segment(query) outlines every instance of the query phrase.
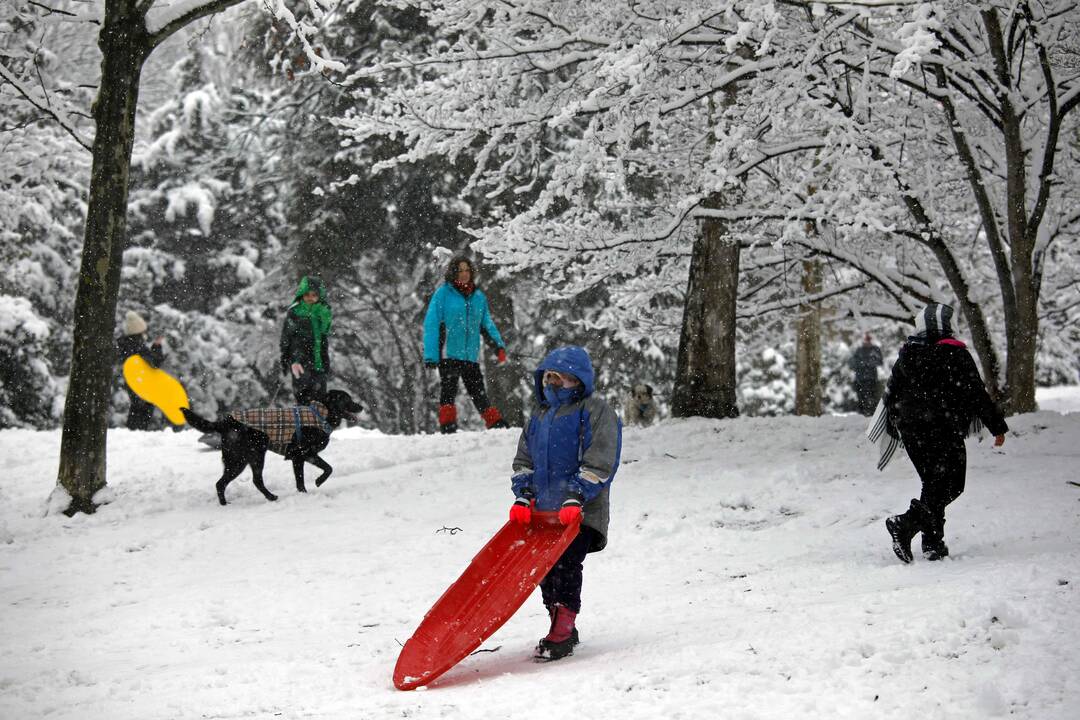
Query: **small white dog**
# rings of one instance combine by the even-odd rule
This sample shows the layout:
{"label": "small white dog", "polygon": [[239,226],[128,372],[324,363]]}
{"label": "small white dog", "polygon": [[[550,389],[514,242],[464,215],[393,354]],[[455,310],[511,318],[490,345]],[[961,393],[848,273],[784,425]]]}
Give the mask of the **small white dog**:
{"label": "small white dog", "polygon": [[654,400],[654,390],[649,384],[640,383],[633,386],[624,402],[624,420],[627,425],[639,425],[644,426],[652,424],[657,419],[657,410]]}

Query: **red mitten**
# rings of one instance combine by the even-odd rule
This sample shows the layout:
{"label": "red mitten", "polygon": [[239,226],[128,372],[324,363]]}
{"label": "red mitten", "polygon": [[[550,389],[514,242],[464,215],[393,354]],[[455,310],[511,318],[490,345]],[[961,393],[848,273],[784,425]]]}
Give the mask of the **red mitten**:
{"label": "red mitten", "polygon": [[563,504],[558,515],[560,522],[564,525],[570,525],[576,522],[580,522],[582,517],[582,506],[581,501],[575,498],[568,498]]}
{"label": "red mitten", "polygon": [[497,364],[501,365],[507,363],[507,357],[506,352],[504,348],[499,348],[497,354]]}
{"label": "red mitten", "polygon": [[511,521],[521,524],[529,524],[531,521],[531,505],[528,499],[522,498],[517,498],[510,509],[509,517]]}

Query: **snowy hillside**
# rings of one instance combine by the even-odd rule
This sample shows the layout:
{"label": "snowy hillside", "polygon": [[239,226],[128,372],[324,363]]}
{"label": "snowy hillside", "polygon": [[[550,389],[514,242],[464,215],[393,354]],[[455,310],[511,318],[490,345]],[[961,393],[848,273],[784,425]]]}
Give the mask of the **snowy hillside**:
{"label": "snowy hillside", "polygon": [[110,504],[93,517],[42,517],[55,475],[59,433],[0,432],[0,608],[0,718],[156,719],[191,718],[691,718],[982,718],[1006,716],[1044,720],[1080,718],[1080,501],[1080,475],[1080,415],[1043,412],[1014,419],[1004,448],[969,442],[968,491],[950,508],[946,530],[953,557],[939,563],[899,564],[890,549],[882,519],[904,509],[919,485],[905,457],[877,474],[859,417],[668,421],[655,428],[626,430],[623,465],[613,490],[610,547],[586,560],[580,646],[574,656],[554,664],[536,665],[528,657],[548,622],[537,596],[474,655],[425,690],[402,694],[390,684],[397,653],[425,612],[506,517],[515,431],[408,437],[350,429],[336,435],[325,455],[337,471],[327,484],[303,497],[293,492],[290,466],[275,459],[268,465],[267,484],[282,500],[267,504],[245,476],[229,487],[230,507],[218,507],[212,486],[220,471],[218,454],[200,449],[194,432],[144,434],[110,431]]}

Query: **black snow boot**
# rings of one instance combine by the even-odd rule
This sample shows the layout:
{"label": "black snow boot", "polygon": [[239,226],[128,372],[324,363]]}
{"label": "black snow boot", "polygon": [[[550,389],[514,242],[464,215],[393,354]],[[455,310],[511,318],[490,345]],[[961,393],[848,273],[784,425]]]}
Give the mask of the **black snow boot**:
{"label": "black snow boot", "polygon": [[935,521],[932,529],[923,531],[921,544],[923,556],[928,560],[933,561],[941,560],[949,555],[949,550],[944,540],[944,519],[940,521]]}
{"label": "black snow boot", "polygon": [[920,501],[912,499],[909,509],[905,513],[887,518],[885,522],[888,531],[892,539],[892,546],[895,554],[903,563],[911,563],[913,559],[911,544],[913,538],[920,530],[919,516],[921,515],[921,508],[916,505]]}

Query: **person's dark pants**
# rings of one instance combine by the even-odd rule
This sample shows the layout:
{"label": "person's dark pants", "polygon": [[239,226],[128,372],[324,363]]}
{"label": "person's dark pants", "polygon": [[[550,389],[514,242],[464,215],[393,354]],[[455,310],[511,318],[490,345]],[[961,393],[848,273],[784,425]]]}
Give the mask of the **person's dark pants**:
{"label": "person's dark pants", "polygon": [[486,393],[483,376],[478,363],[452,359],[444,359],[439,362],[440,386],[440,405],[451,405],[455,404],[458,387],[458,380],[461,379],[478,412],[483,413],[490,405]]}
{"label": "person's dark pants", "polygon": [[929,429],[909,430],[901,429],[901,437],[907,452],[922,481],[922,490],[919,500],[925,511],[915,513],[913,519],[923,534],[923,542],[934,544],[943,542],[945,508],[962,494],[965,488],[966,472],[966,449],[962,435],[948,429]]}
{"label": "person's dark pants", "polygon": [[583,577],[582,572],[583,562],[592,542],[592,529],[582,526],[579,533],[541,582],[540,586],[544,605],[550,609],[557,603],[576,613],[580,612]]}
{"label": "person's dark pants", "polygon": [[293,377],[293,390],[297,405],[308,405],[325,395],[327,390],[327,378],[324,372],[306,369],[299,377]]}
{"label": "person's dark pants", "polygon": [[127,428],[131,430],[148,431],[156,429],[153,414],[153,406],[135,395],[129,392],[130,405],[127,420]]}
{"label": "person's dark pants", "polygon": [[863,415],[868,417],[873,415],[880,397],[880,386],[876,378],[870,378],[856,379],[853,386],[857,396],[857,404],[858,412]]}

